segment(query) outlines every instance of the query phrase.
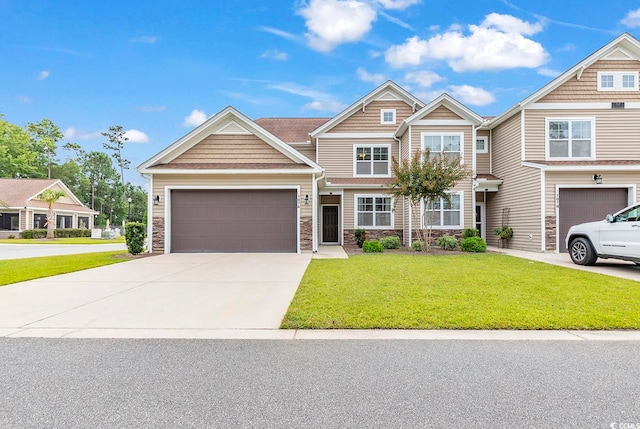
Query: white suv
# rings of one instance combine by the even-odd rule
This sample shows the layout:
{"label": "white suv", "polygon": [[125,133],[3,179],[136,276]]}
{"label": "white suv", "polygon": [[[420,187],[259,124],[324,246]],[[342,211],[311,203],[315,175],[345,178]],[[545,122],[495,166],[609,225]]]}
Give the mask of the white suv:
{"label": "white suv", "polygon": [[611,258],[631,261],[640,266],[640,204],[636,204],[611,215],[607,215],[605,220],[581,224],[573,226],[569,229],[566,239],[566,245],[573,263],[581,265],[593,265],[598,258]]}

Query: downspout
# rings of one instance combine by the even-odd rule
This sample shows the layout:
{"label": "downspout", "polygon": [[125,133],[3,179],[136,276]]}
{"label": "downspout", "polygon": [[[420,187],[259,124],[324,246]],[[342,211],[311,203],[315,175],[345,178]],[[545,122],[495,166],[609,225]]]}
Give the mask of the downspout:
{"label": "downspout", "polygon": [[[394,132],[394,138],[398,143],[398,162],[401,162],[402,158],[402,148],[401,150],[402,144],[401,139],[397,138]],[[403,210],[402,209],[403,214],[402,219],[402,225],[403,233],[404,235],[405,227],[404,204],[404,197],[402,200]],[[397,203],[397,201],[394,201],[394,210]],[[394,218],[394,224],[395,222],[395,216]]]}
{"label": "downspout", "polygon": [[147,253],[152,253],[153,245],[152,239],[153,235],[152,225],[153,223],[153,197],[152,193],[153,189],[152,182],[152,175],[147,175],[140,173],[141,177],[148,180],[147,185],[147,248]]}
{"label": "downspout", "polygon": [[[312,191],[312,208],[313,212],[312,221],[312,252],[317,254],[319,245],[318,244],[318,213],[318,189],[320,180],[324,179],[326,175],[324,168],[321,173],[320,177],[316,178],[314,173],[314,178],[315,182]],[[343,203],[341,200],[341,206]]]}
{"label": "downspout", "polygon": [[[476,145],[477,135],[477,130],[475,125],[472,125],[472,169],[473,173],[472,180],[472,190],[471,194],[472,200],[472,222],[471,227],[475,229],[476,223],[475,215],[476,207],[476,193],[475,189],[473,182],[477,180],[477,149]],[[463,226],[464,224],[464,218],[463,221]]]}
{"label": "downspout", "polygon": [[[411,248],[412,242],[412,217],[413,219],[412,206],[410,202],[408,205],[408,221],[409,237],[407,246]],[[409,133],[409,157],[413,156],[412,145],[412,125],[409,125],[408,131]]]}

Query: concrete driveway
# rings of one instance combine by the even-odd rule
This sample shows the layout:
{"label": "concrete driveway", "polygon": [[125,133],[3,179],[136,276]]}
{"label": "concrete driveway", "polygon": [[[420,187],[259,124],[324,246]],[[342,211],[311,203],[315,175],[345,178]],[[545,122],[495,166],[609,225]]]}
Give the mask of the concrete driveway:
{"label": "concrete driveway", "polygon": [[0,336],[75,337],[146,337],[146,332],[155,331],[148,336],[159,337],[158,330],[165,330],[168,337],[181,337],[180,330],[188,337],[198,337],[198,332],[209,330],[259,329],[270,330],[278,327],[292,299],[311,258],[311,254],[170,254],[148,257],[114,265],[0,287]]}

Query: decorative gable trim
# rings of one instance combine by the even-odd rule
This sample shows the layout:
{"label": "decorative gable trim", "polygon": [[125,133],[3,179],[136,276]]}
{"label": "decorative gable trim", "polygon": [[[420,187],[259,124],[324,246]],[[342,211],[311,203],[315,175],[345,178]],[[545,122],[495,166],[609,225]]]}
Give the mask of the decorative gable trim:
{"label": "decorative gable trim", "polygon": [[624,60],[631,60],[635,61],[639,59],[637,56],[635,56],[627,50],[621,47],[620,47],[615,50],[601,59],[602,60],[613,60],[617,61]]}
{"label": "decorative gable trim", "polygon": [[277,150],[297,164],[305,164],[313,169],[312,172],[321,172],[322,168],[317,164],[276,137],[230,105],[160,152],[137,167],[138,171],[143,174],[150,174],[155,172],[149,168],[157,164],[167,164],[212,134],[252,134]]}
{"label": "decorative gable trim", "polygon": [[359,100],[330,120],[315,130],[310,133],[312,139],[316,138],[321,135],[326,133],[359,110],[366,108],[366,105],[374,101],[387,101],[391,100],[396,101],[403,101],[414,109],[414,111],[423,107],[424,103],[396,84],[392,81],[388,81],[383,84]]}
{"label": "decorative gable trim", "polygon": [[44,188],[36,194],[26,199],[26,201],[34,200],[35,199],[40,201],[38,198],[39,195],[47,189],[50,189],[57,186],[61,188],[65,194],[65,196],[69,198],[76,204],[82,207],[86,207],[84,205],[72,192],[61,180],[57,180]]}

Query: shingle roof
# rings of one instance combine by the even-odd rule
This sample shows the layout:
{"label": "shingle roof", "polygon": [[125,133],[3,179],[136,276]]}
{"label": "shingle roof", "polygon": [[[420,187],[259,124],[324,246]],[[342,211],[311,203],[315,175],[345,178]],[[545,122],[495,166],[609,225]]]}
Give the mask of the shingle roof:
{"label": "shingle roof", "polygon": [[253,121],[287,144],[297,143],[305,143],[309,141],[309,133],[332,119],[330,118],[261,118]]}
{"label": "shingle roof", "polygon": [[[7,207],[16,208],[28,207],[39,208],[47,208],[47,204],[42,201],[30,198],[36,196],[49,187],[57,182],[57,179],[0,179],[0,199]],[[90,209],[80,205],[64,203],[54,203],[54,209],[64,211],[72,211],[94,213],[94,211]]]}
{"label": "shingle roof", "polygon": [[490,174],[477,174],[476,177],[476,179],[492,180],[492,181],[503,180],[498,177],[494,175]]}

